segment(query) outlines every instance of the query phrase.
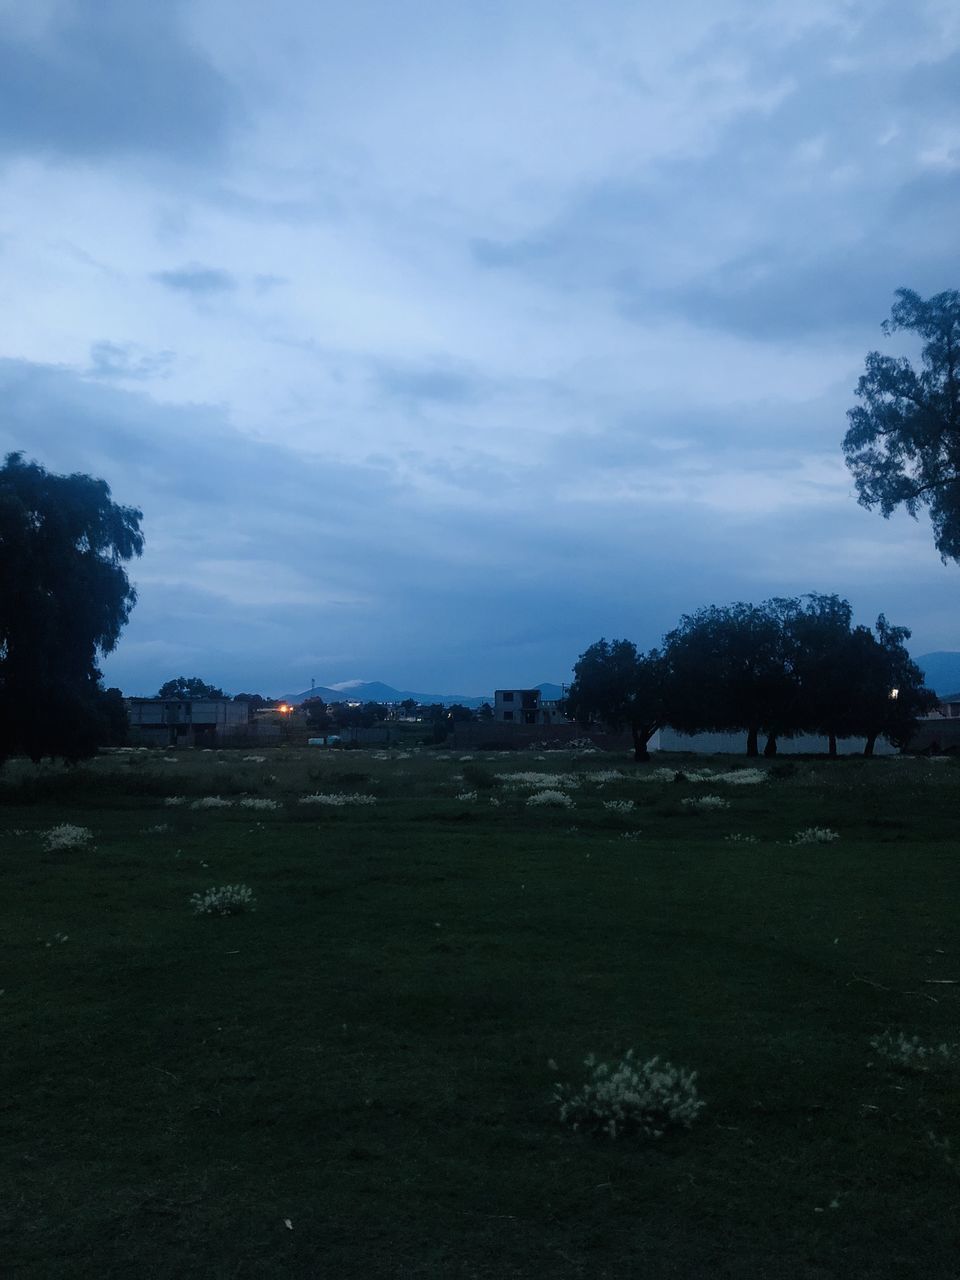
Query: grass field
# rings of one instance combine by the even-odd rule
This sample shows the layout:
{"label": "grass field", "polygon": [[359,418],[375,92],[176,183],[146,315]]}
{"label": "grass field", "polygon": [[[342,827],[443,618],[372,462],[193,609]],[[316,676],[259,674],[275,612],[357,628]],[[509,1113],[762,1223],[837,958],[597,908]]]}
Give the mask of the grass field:
{"label": "grass field", "polygon": [[[639,768],[618,755],[561,753],[321,752],[115,753],[73,770],[8,765],[0,776],[0,866],[3,920],[0,1274],[13,1277],[644,1277],[955,1277],[960,1275],[960,1057],[911,1071],[874,1050],[871,1038],[901,1031],[927,1045],[958,1042],[960,860],[957,837],[960,770],[951,761],[895,759],[781,762],[761,781],[744,785],[691,774],[746,768],[746,760],[670,757]],[[697,1071],[705,1108],[693,1126],[654,1140],[598,1137],[560,1125],[553,1084],[583,1080],[588,1052],[613,1060],[630,1048]],[[195,914],[190,895],[226,883],[250,886],[256,909],[226,918]],[[66,822],[91,831],[88,847],[49,850],[43,834]],[[832,843],[792,844],[796,833],[815,826],[839,833]],[[681,802],[709,792],[730,805],[703,812]],[[560,789],[570,806],[527,803],[542,789]],[[316,792],[347,797],[340,805],[300,802]],[[240,807],[242,798],[276,801],[276,808]],[[190,807],[213,795],[230,806]],[[515,773],[562,776],[511,782]]]}

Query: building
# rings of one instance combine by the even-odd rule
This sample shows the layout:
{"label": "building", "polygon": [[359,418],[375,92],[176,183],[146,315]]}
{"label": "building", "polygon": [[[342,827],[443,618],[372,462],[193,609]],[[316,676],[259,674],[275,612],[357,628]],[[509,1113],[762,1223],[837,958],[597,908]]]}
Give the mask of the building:
{"label": "building", "polygon": [[130,729],[130,740],[133,745],[165,747],[178,746],[211,747],[222,744],[225,739],[246,734],[249,724],[249,708],[247,703],[223,699],[183,699],[127,698],[126,702]]}
{"label": "building", "polygon": [[560,700],[544,700],[539,689],[495,689],[494,699],[493,718],[495,722],[527,726],[545,726],[571,723],[562,713]]}

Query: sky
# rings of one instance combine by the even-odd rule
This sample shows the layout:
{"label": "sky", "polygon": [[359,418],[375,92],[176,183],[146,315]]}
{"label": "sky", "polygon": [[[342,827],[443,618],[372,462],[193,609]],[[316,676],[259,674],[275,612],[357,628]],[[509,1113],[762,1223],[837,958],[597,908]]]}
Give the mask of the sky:
{"label": "sky", "polygon": [[860,623],[879,614],[913,629],[912,652],[960,648],[959,567],[940,563],[927,517],[885,519],[858,506],[840,446],[867,351],[913,354],[909,336],[881,334],[898,286],[928,295],[960,286],[960,7],[952,0],[677,0],[669,6],[614,0],[485,0],[483,4],[212,0],[0,0],[0,452],[21,451],[55,473],[86,472],[107,479],[116,501],[142,509],[145,553],[128,568],[140,598],[104,678],[129,694],[151,694],[171,675],[198,675],[229,690],[281,695],[350,679],[381,680],[400,688],[469,694],[568,678],[579,653],[603,635],[648,647],[697,607],[816,591],[847,596]]}

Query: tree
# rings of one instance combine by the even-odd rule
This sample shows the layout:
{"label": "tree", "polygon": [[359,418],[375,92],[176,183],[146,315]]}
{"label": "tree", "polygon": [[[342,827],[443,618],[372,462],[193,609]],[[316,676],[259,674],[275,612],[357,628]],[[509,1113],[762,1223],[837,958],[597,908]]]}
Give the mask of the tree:
{"label": "tree", "polygon": [[239,693],[233,696],[234,702],[247,704],[250,712],[272,708],[278,705],[277,700],[267,698],[259,694]]}
{"label": "tree", "polygon": [[859,379],[856,394],[864,403],[848,411],[850,425],[843,442],[846,461],[854,477],[860,504],[870,509],[878,505],[885,518],[901,505],[915,518],[921,506],[929,507],[936,546],[943,561],[960,559],[960,291],[946,291],[925,300],[912,290],[898,289],[889,320],[882,325],[885,335],[905,329],[924,338],[919,372],[905,357],[893,358],[874,351],[866,356],[866,371]]}
{"label": "tree", "polygon": [[682,733],[747,731],[747,756],[759,756],[758,737],[762,730],[769,736],[766,754],[774,754],[777,737],[797,731],[799,714],[787,622],[800,605],[791,599],[774,599],[759,605],[739,603],[724,607],[713,606],[682,617],[678,626],[664,638],[664,657],[668,671],[668,723]]}
{"label": "tree", "polygon": [[790,662],[797,686],[797,727],[827,738],[830,757],[837,757],[837,739],[857,733],[858,705],[858,684],[861,667],[863,645],[860,633],[851,631],[852,609],[849,602],[835,595],[810,594],[804,598],[805,604],[792,611],[787,623],[789,644],[792,650]]}
{"label": "tree", "polygon": [[904,749],[916,731],[918,718],[938,705],[935,693],[925,687],[923,673],[910,657],[903,643],[912,636],[909,628],[890,625],[881,613],[875,627],[876,637],[866,628],[859,628],[861,649],[858,665],[857,699],[858,703],[856,732],[866,738],[865,755],[872,756],[876,739],[883,735],[896,747]]}
{"label": "tree", "polygon": [[218,687],[208,684],[199,677],[186,678],[182,676],[164,682],[158,692],[157,697],[161,699],[213,699],[220,700],[228,698],[223,690]]}
{"label": "tree", "polygon": [[574,678],[564,701],[565,713],[585,726],[597,721],[617,731],[629,728],[632,734],[635,761],[650,760],[647,744],[653,733],[665,723],[665,667],[660,654],[655,649],[645,655],[638,652],[635,645],[626,639],[609,642],[602,638],[581,654],[574,668]]}
{"label": "tree", "polygon": [[114,649],[137,598],[122,564],[142,552],[141,511],[113,503],[107,483],[84,474],[56,475],[14,453],[7,456],[0,472],[0,762],[15,752],[26,752],[34,762],[51,755],[74,761],[93,754],[117,713],[116,691],[105,694],[96,660]]}
{"label": "tree", "polygon": [[306,712],[308,722],[311,728],[325,731],[330,729],[333,723],[326,704],[321,697],[313,697],[305,700],[301,705]]}

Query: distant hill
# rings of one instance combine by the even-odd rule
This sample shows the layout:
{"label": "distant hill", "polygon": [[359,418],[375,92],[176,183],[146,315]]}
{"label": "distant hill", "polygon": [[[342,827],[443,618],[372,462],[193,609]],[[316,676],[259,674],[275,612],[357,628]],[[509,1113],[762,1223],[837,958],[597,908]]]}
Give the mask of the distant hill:
{"label": "distant hill", "polygon": [[918,656],[914,660],[924,673],[926,685],[940,696],[948,695],[960,691],[960,652],[948,651],[939,651]]}
{"label": "distant hill", "polygon": [[326,702],[354,701],[387,703],[404,701],[409,698],[420,704],[437,704],[450,705],[455,703],[471,708],[478,708],[486,701],[493,702],[493,694],[484,697],[450,694],[421,693],[407,690],[400,690],[378,681],[347,681],[331,687],[318,686],[314,689],[291,695],[284,695],[283,701],[296,705],[312,697],[320,697]]}

